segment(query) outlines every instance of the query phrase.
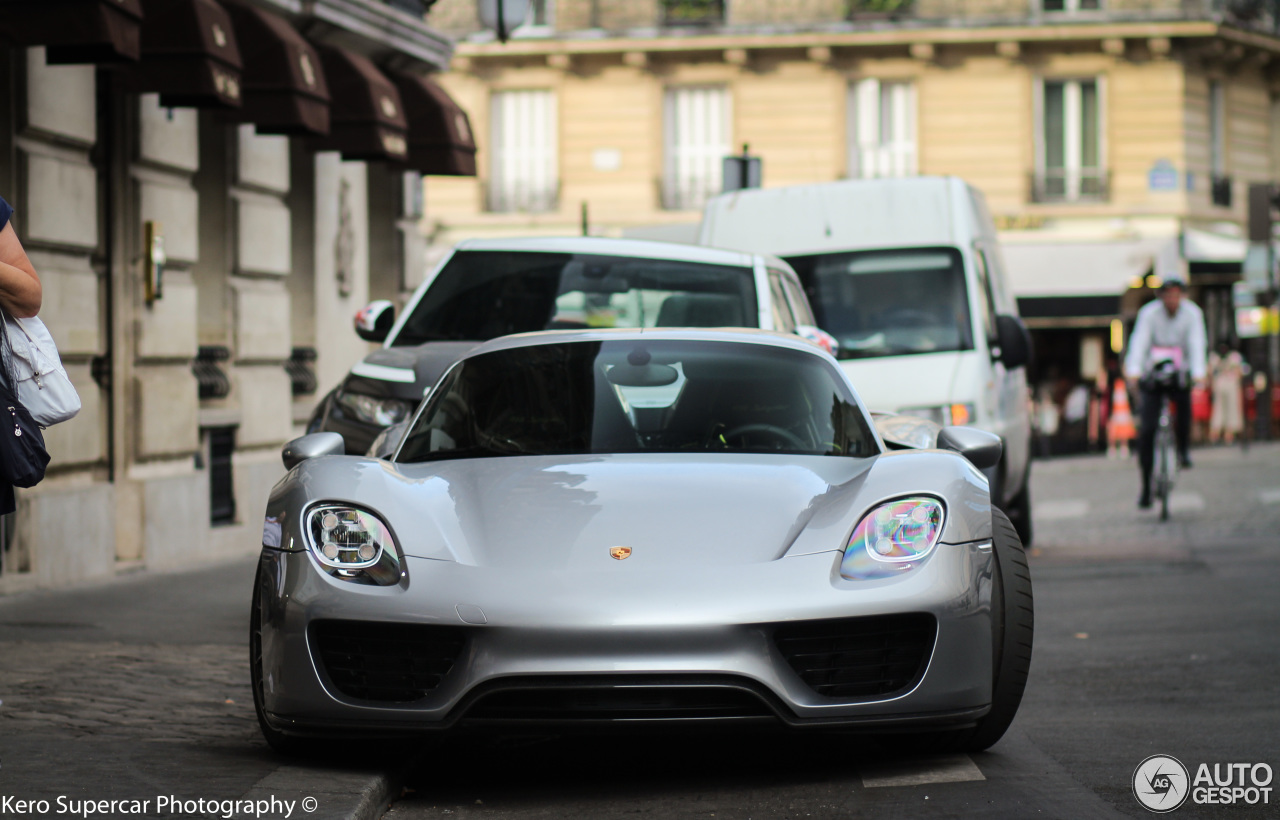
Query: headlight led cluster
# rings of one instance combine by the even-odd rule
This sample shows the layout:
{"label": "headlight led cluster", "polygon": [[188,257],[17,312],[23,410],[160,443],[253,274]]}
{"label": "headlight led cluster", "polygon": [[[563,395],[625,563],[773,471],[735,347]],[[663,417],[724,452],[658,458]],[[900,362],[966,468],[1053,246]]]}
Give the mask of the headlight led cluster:
{"label": "headlight led cluster", "polygon": [[857,525],[847,546],[841,564],[841,576],[855,580],[868,580],[893,576],[910,569],[930,554],[941,536],[945,513],[942,503],[936,499],[922,496],[900,499],[883,504],[868,513]]}
{"label": "headlight led cluster", "polygon": [[383,584],[396,583],[399,579],[399,560],[389,528],[375,515],[359,508],[335,504],[325,504],[314,507],[307,515],[307,525],[310,549],[320,564],[336,576],[348,579],[369,579]]}

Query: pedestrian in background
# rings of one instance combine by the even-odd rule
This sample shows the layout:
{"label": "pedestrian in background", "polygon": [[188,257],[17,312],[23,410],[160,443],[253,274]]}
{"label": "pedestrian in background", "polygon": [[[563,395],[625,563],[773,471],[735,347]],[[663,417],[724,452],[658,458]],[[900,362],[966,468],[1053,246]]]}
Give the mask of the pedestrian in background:
{"label": "pedestrian in background", "polygon": [[[9,315],[20,318],[32,317],[38,313],[42,300],[42,289],[39,277],[21,244],[11,223],[13,209],[4,199],[0,197],[0,308]],[[0,515],[13,512],[16,506],[13,487],[3,483],[0,487]]]}
{"label": "pedestrian in background", "polygon": [[1233,443],[1235,437],[1242,432],[1243,421],[1242,382],[1248,372],[1242,356],[1225,341],[1220,341],[1216,353],[1210,354],[1208,364],[1212,395],[1212,407],[1209,425],[1209,441],[1215,444],[1222,440],[1229,445]]}

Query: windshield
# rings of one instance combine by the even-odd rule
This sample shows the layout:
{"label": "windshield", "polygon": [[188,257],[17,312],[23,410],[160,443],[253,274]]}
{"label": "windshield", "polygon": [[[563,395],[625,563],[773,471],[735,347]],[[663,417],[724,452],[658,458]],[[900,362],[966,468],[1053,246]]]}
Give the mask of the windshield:
{"label": "windshield", "polygon": [[559,253],[502,251],[459,251],[437,276],[392,343],[396,347],[443,340],[486,340],[504,335],[552,329],[673,326],[712,327],[758,327],[753,271],[749,268],[643,258]]}
{"label": "windshield", "polygon": [[453,368],[434,392],[406,437],[396,461],[417,462],[439,459],[532,455],[632,453],[756,452],[838,456],[869,456],[878,450],[864,417],[839,373],[819,357],[803,351],[742,343],[659,340],[632,340],[612,342],[570,342],[506,349],[466,359]]}
{"label": "windshield", "polygon": [[819,326],[839,340],[839,358],[845,359],[964,350],[974,347],[962,257],[954,248],[883,251],[852,252],[787,258],[805,285]]}

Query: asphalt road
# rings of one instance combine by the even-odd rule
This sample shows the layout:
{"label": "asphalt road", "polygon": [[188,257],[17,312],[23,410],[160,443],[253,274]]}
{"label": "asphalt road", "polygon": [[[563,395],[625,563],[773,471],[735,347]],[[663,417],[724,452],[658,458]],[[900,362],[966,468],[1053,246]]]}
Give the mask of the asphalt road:
{"label": "asphalt road", "polygon": [[[1037,543],[1032,552],[1038,624],[1032,675],[1022,710],[1006,738],[987,753],[936,758],[892,752],[858,736],[741,736],[699,735],[477,738],[429,745],[389,818],[695,817],[746,818],[857,817],[1146,817],[1129,789],[1135,767],[1151,754],[1171,754],[1195,771],[1199,764],[1280,762],[1280,446],[1197,452],[1197,468],[1183,475],[1168,524],[1133,508],[1137,489],[1134,465],[1093,458],[1036,463],[1035,476]],[[0,797],[152,798],[159,794],[223,800],[270,793],[298,801],[311,790],[322,798],[317,816],[345,816],[336,808],[377,769],[404,761],[398,750],[327,761],[286,761],[265,748],[254,725],[245,665],[246,599],[254,563],[246,560],[182,574],[132,576],[94,587],[0,598]],[[1173,817],[1252,818],[1280,816],[1275,795],[1267,806],[1182,806]],[[156,811],[151,816],[198,816],[202,812]]]}

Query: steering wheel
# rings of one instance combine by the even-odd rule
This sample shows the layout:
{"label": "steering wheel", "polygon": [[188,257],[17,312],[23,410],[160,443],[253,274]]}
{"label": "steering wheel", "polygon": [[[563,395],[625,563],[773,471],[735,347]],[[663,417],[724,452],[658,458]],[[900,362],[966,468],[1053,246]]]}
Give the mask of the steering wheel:
{"label": "steering wheel", "polygon": [[749,436],[753,434],[763,434],[771,439],[776,449],[784,449],[783,444],[787,448],[805,450],[810,446],[794,433],[780,426],[764,423],[751,423],[738,426],[722,434],[722,438],[727,441],[742,436]]}

